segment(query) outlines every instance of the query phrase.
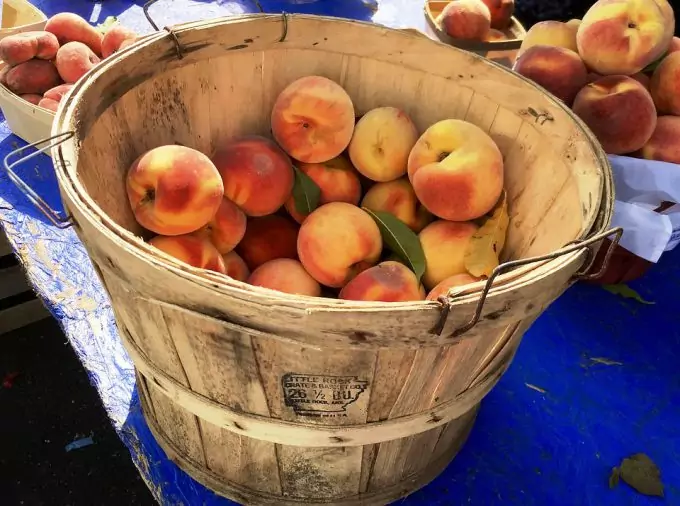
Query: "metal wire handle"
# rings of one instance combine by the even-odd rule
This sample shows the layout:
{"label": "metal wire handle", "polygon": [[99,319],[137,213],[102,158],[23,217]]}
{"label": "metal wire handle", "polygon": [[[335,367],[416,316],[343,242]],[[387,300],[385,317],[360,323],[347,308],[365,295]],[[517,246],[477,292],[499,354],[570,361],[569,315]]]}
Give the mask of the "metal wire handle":
{"label": "metal wire handle", "polygon": [[[65,229],[72,225],[70,215],[63,216],[57,211],[56,211],[25,182],[12,170],[17,166],[59,145],[74,136],[74,132],[69,131],[52,136],[27,145],[14,150],[5,156],[3,164],[9,178],[26,197],[57,227],[61,229]],[[10,164],[10,158],[19,155],[29,148],[33,148],[39,145],[52,141],[52,143],[18,159]]]}

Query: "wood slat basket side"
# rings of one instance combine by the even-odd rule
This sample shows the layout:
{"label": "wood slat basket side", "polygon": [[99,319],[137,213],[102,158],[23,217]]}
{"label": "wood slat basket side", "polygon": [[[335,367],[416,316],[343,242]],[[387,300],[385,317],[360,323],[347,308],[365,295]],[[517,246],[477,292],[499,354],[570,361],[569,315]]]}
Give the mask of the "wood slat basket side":
{"label": "wood slat basket side", "polygon": [[293,79],[310,74],[326,75],[346,87],[359,114],[382,104],[404,108],[421,131],[438,119],[465,118],[490,133],[504,154],[511,220],[506,257],[518,260],[547,253],[606,229],[611,217],[611,174],[605,156],[589,132],[571,112],[531,83],[482,58],[415,35],[370,24],[322,17],[260,15],[187,24],[173,28],[174,37],[162,33],[130,46],[88,73],[75,87],[55,119],[54,135],[72,131],[75,135],[52,152],[65,206],[112,300],[119,331],[138,372],[145,415],[160,444],[190,475],[222,494],[248,504],[291,504],[378,505],[405,495],[433,478],[457,452],[470,430],[478,405],[509,365],[526,328],[571,282],[588,257],[588,248],[576,248],[500,276],[488,295],[477,326],[460,336],[455,334],[476,312],[484,282],[455,295],[448,305],[432,302],[377,304],[293,296],[255,287],[180,264],[143,243],[125,197],[124,178],[128,165],[143,151],[161,144],[178,143],[210,153],[225,139],[248,133],[268,134],[268,119],[275,96]]}

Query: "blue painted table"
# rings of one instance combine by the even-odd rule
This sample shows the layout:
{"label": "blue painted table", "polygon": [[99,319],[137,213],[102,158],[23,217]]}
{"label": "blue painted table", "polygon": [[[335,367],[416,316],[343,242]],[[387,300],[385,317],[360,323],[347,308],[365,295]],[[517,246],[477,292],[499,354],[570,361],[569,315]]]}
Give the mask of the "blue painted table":
{"label": "blue painted table", "polygon": [[[568,290],[530,329],[509,372],[485,400],[468,443],[447,470],[429,486],[399,503],[406,505],[611,505],[653,505],[659,500],[640,496],[624,485],[612,490],[608,489],[609,470],[625,456],[644,451],[660,466],[666,486],[666,504],[680,504],[680,373],[680,315],[676,301],[680,284],[680,249],[667,255],[635,288],[654,306],[618,298],[595,286],[577,285]],[[118,338],[108,298],[97,279],[84,248],[71,229],[60,230],[50,225],[0,171],[0,222],[26,268],[31,282],[62,327],[88,372],[114,426],[156,498],[163,505],[223,505],[232,504],[205,489],[171,463],[153,439],[142,416],[136,392],[133,367]],[[221,1],[160,0],[155,16],[159,25],[246,12],[306,12],[367,19],[393,26],[423,28],[422,7],[418,0],[336,0],[258,0]],[[151,31],[142,13],[143,2],[107,0],[101,4],[83,0],[46,0],[34,2],[48,15],[69,9],[96,23],[111,15],[142,34]],[[50,160],[42,155],[19,169],[21,176],[52,204],[60,208],[58,190]],[[0,156],[25,143],[10,133],[4,120],[0,125]]]}

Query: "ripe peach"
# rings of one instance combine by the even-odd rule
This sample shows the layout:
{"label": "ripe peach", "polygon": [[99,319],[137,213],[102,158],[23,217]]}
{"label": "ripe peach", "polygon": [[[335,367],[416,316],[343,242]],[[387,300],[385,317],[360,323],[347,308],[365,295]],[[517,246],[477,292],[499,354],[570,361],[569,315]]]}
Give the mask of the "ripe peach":
{"label": "ripe peach", "polygon": [[642,158],[680,164],[680,117],[674,116],[658,116],[656,127],[651,137],[641,150]]}
{"label": "ripe peach", "polygon": [[464,40],[473,40],[484,41],[487,37],[489,31],[491,27],[491,14],[488,7],[481,0],[457,0],[449,3],[442,11],[437,20],[443,31],[453,38]]}
{"label": "ripe peach", "polygon": [[55,56],[59,48],[59,43],[55,35],[51,33],[43,31],[29,31],[10,35],[0,40],[0,60],[3,60],[7,65],[14,66],[35,58],[47,60],[52,60]]}
{"label": "ripe peach", "polygon": [[225,274],[234,279],[240,281],[245,282],[250,275],[250,271],[244,260],[234,251],[230,251],[230,252],[222,256],[225,267]]}
{"label": "ripe peach", "polygon": [[432,220],[432,216],[425,207],[421,205],[417,198],[414,190],[407,178],[404,177],[393,181],[382,183],[377,183],[370,188],[362,200],[361,206],[374,211],[382,211],[390,213],[399,219],[411,228],[414,232],[418,233]]}
{"label": "ripe peach", "polygon": [[102,49],[102,57],[106,58],[119,50],[126,41],[134,42],[138,35],[133,31],[121,25],[116,25],[112,27],[104,34],[101,45]]}
{"label": "ripe peach", "polygon": [[423,284],[430,290],[446,279],[457,274],[467,273],[465,265],[465,254],[471,239],[478,228],[473,222],[456,222],[439,220],[430,224],[420,232],[419,236],[425,257],[427,266],[423,279]]}
{"label": "ripe peach", "polygon": [[577,53],[571,50],[561,47],[541,45],[535,45],[523,52],[516,60],[513,66],[513,70],[540,85],[568,105],[572,103],[577,93],[586,85],[588,72],[585,65]]}
{"label": "ripe peach", "polygon": [[514,10],[515,4],[514,0],[481,0],[486,5],[490,12],[490,20],[491,28],[503,30],[509,26]]}
{"label": "ripe peach", "polygon": [[481,280],[467,273],[459,273],[461,274],[456,274],[445,279],[436,285],[427,295],[426,300],[437,300],[442,296],[446,296],[451,289],[456,287],[474,283]]}
{"label": "ripe peach", "polygon": [[310,214],[301,226],[298,237],[297,248],[300,261],[310,275],[320,283],[329,287],[340,288],[361,272],[375,264],[381,255],[383,243],[379,228],[370,216],[358,207],[342,202],[332,202],[319,207]]}
{"label": "ripe peach", "polygon": [[44,29],[48,32],[53,33],[57,38],[60,45],[64,45],[69,42],[75,41],[80,42],[88,46],[97,56],[101,56],[102,52],[102,34],[98,31],[83,18],[73,13],[65,12],[53,15],[47,22]]}
{"label": "ripe peach", "polygon": [[59,102],[53,99],[41,97],[41,98],[37,104],[38,106],[51,111],[55,112],[57,111],[59,106]]}
{"label": "ripe peach", "polygon": [[33,59],[9,68],[4,76],[4,83],[11,91],[19,95],[24,94],[42,94],[46,91],[60,84],[61,79],[54,65],[49,61],[37,59]]}
{"label": "ripe peach", "polygon": [[74,83],[87,72],[100,62],[100,58],[86,45],[80,42],[69,42],[59,48],[56,56],[55,63],[60,76],[67,83]]}
{"label": "ripe peach", "polygon": [[474,124],[461,120],[448,119],[440,121],[432,125],[423,133],[410,153],[408,164],[408,176],[418,198],[428,211],[441,218],[454,221],[466,221],[478,218],[491,210],[498,200],[503,187],[503,157],[498,147],[489,135]]}
{"label": "ripe peach", "polygon": [[572,27],[576,29],[581,25],[582,21],[582,20],[577,18],[573,18],[566,22],[565,24]]}
{"label": "ripe peach", "polygon": [[680,51],[680,38],[678,37],[673,37],[669,46],[668,51],[669,54],[675,52]]}
{"label": "ripe peach", "polygon": [[680,115],[680,52],[674,52],[665,57],[653,73],[650,83],[650,91],[655,104],[659,113],[664,114]]}
{"label": "ripe peach", "polygon": [[672,9],[666,0],[598,0],[586,13],[577,32],[577,40],[578,52],[589,68],[603,75],[631,75],[640,71],[664,53],[671,43],[675,25]]}
{"label": "ripe peach", "polygon": [[656,126],[656,112],[651,95],[638,81],[626,76],[607,76],[585,86],[576,96],[572,109],[588,126],[596,136],[607,154],[625,154],[638,150],[649,140]]}
{"label": "ripe peach", "polygon": [[57,102],[60,102],[65,94],[73,87],[73,84],[62,84],[57,86],[46,91],[43,95],[44,98],[53,100]]}
{"label": "ripe peach", "polygon": [[218,171],[208,157],[195,149],[177,145],[164,145],[152,149],[143,154],[134,161],[128,171],[126,181],[127,194],[134,214],[140,225],[155,233],[168,236],[181,235],[196,231],[206,225],[213,217],[217,211],[223,198],[223,183]]}
{"label": "ripe peach", "polygon": [[[320,189],[319,206],[331,202],[345,202],[357,205],[361,197],[361,186],[357,172],[348,160],[343,155],[322,163],[313,164],[299,163],[298,168],[313,180]],[[288,212],[300,225],[308,215],[297,211],[293,195],[285,202],[285,207]]]}
{"label": "ripe peach", "polygon": [[196,233],[209,239],[223,255],[233,250],[243,237],[246,230],[246,217],[242,210],[227,198],[223,198],[216,213],[205,227],[202,228]]}
{"label": "ripe peach", "polygon": [[384,261],[360,273],[346,284],[339,293],[339,299],[362,301],[400,302],[423,300],[425,296],[424,289],[413,272],[401,263],[392,261]]}
{"label": "ripe peach", "polygon": [[542,21],[535,24],[528,30],[524,38],[518,51],[518,56],[530,48],[537,45],[543,45],[566,48],[577,53],[576,35],[578,27],[573,24],[564,23],[550,20],[551,21]]}
{"label": "ripe peach", "polygon": [[218,150],[212,158],[224,181],[224,195],[236,204],[249,216],[262,216],[274,213],[284,204],[291,194],[294,182],[294,174],[290,159],[273,141],[260,136],[250,135],[233,140]]}
{"label": "ripe peach", "polygon": [[41,100],[42,100],[43,96],[38,94],[23,94],[18,96],[22,97],[21,98],[34,105],[38,105]]}
{"label": "ripe peach", "polygon": [[642,84],[649,92],[651,83],[651,79],[648,75],[641,72],[629,76],[633,79],[637,81],[641,84]]}
{"label": "ripe peach", "polygon": [[249,220],[246,227],[246,231],[243,238],[234,250],[243,258],[251,271],[271,260],[279,258],[297,259],[297,243],[299,226],[286,217],[276,215],[270,215]]}
{"label": "ripe peach", "polygon": [[225,265],[221,256],[215,247],[206,239],[193,234],[183,234],[185,235],[167,236],[159,235],[149,240],[149,244],[177,259],[192,266],[221,273],[226,273]]}
{"label": "ripe peach", "polygon": [[320,76],[305,76],[291,83],[277,96],[271,115],[271,123],[273,136],[280,146],[294,159],[308,163],[322,163],[338,156],[348,147],[354,129],[355,119],[354,107],[351,98],[341,86],[328,78]]}
{"label": "ripe peach", "polygon": [[317,297],[321,295],[321,288],[318,282],[310,276],[298,260],[283,258],[279,258],[267,262],[258,267],[250,276],[247,281],[250,284],[275,290],[285,293]]}
{"label": "ripe peach", "polygon": [[411,119],[402,110],[392,107],[380,107],[371,110],[362,116],[357,123],[349,147],[349,156],[357,171],[373,181],[382,182],[394,180],[406,174],[408,156],[412,147],[418,139],[418,132]]}

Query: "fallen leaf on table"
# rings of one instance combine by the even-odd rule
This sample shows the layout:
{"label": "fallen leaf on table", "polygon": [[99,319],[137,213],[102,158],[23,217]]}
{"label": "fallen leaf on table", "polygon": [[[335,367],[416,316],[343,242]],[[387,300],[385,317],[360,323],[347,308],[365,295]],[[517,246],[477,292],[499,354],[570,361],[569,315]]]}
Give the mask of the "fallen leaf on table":
{"label": "fallen leaf on table", "polygon": [[424,273],[426,268],[426,261],[423,249],[418,237],[406,224],[391,214],[383,211],[372,211],[362,206],[363,210],[368,213],[378,226],[384,243],[393,253],[401,258],[413,271],[419,281]]}
{"label": "fallen leaf on table", "polygon": [[653,461],[644,453],[639,453],[623,459],[619,467],[613,468],[609,480],[609,487],[613,488],[618,485],[621,480],[643,495],[662,497],[664,496],[663,484],[660,477],[661,474],[659,469]]}
{"label": "fallen leaf on table", "polygon": [[295,179],[292,194],[296,211],[301,214],[306,216],[316,209],[319,203],[321,191],[317,184],[305,173],[297,167],[293,166]]}
{"label": "fallen leaf on table", "polygon": [[477,277],[490,276],[494,268],[499,265],[499,258],[505,244],[509,221],[506,192],[503,191],[498,202],[484,222],[470,240],[465,256],[465,267],[471,275]]}
{"label": "fallen leaf on table", "polygon": [[602,285],[603,289],[615,295],[618,295],[624,298],[629,299],[633,299],[643,304],[652,305],[656,302],[646,300],[641,297],[639,293],[625,284],[619,284],[613,285]]}

